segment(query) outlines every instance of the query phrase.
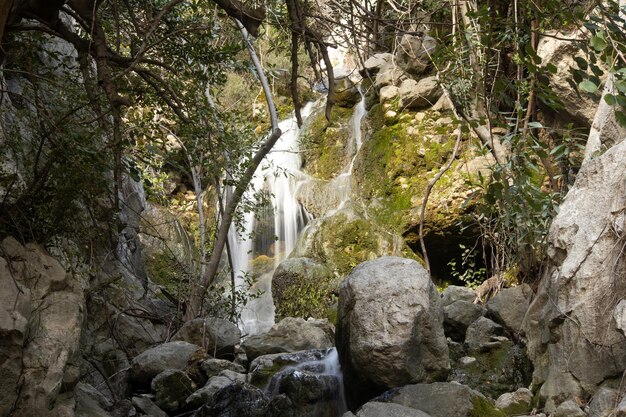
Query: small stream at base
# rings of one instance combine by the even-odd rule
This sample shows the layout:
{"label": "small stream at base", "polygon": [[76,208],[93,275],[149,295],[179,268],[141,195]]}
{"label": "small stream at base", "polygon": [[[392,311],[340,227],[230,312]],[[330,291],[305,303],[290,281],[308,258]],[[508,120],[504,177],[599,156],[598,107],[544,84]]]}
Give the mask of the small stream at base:
{"label": "small stream at base", "polygon": [[343,376],[339,362],[338,354],[336,348],[330,348],[321,359],[305,361],[295,365],[286,367],[272,377],[265,389],[265,393],[271,398],[284,394],[297,404],[301,410],[306,416],[325,417],[335,417],[342,416],[347,410],[344,392]]}

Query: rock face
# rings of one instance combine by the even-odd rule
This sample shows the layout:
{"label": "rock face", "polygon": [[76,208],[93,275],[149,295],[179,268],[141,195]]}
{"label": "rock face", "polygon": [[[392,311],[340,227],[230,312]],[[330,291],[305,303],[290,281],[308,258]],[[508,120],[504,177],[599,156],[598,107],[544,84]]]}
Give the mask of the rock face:
{"label": "rock face", "polygon": [[546,411],[553,411],[556,405],[573,396],[585,397],[591,395],[602,381],[620,378],[626,366],[626,341],[621,323],[615,322],[614,311],[620,310],[620,301],[626,297],[626,282],[622,277],[626,266],[624,257],[620,255],[626,226],[624,212],[626,205],[626,142],[621,142],[602,155],[585,163],[578,175],[575,183],[562,204],[550,230],[548,251],[549,263],[541,280],[536,297],[530,306],[523,327],[528,337],[528,353],[535,366],[534,384],[541,387],[539,395],[546,404]]}
{"label": "rock face", "polygon": [[79,342],[84,313],[84,298],[81,282],[71,274],[66,273],[62,266],[39,246],[30,244],[23,246],[10,237],[1,242],[0,273],[0,373],[2,380],[0,387],[0,415],[5,416],[13,409],[12,416],[46,415],[51,412],[62,417],[75,406],[71,394],[79,378]]}
{"label": "rock face", "polygon": [[396,257],[384,257],[358,265],[341,286],[337,334],[337,346],[348,387],[352,387],[356,393],[362,390],[378,390],[403,385],[410,382],[432,381],[446,376],[449,366],[448,350],[443,330],[443,315],[439,296],[426,270],[415,261]]}
{"label": "rock face", "polygon": [[333,341],[327,330],[330,326],[327,321],[317,320],[311,320],[307,321],[301,318],[292,318],[288,317],[272,327],[269,332],[252,336],[246,339],[243,346],[246,352],[247,358],[251,361],[260,356],[265,355],[286,352],[294,352],[313,349],[323,349],[333,347]]}
{"label": "rock face", "polygon": [[403,406],[399,404],[377,402],[373,401],[365,404],[358,410],[356,417],[378,417],[382,416],[389,417],[430,417],[430,415],[420,410]]}

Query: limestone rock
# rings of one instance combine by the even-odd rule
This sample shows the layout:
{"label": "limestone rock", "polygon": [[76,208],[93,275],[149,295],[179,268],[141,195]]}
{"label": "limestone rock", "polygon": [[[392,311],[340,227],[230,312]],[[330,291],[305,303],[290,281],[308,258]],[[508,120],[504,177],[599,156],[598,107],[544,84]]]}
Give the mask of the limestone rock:
{"label": "limestone rock", "polygon": [[400,108],[416,110],[432,107],[439,99],[443,92],[435,76],[430,76],[417,81],[410,79],[403,80],[400,86],[398,92],[400,99]]}
{"label": "limestone rock", "polygon": [[460,384],[454,383],[446,383],[439,382],[430,384],[420,384],[408,385],[386,394],[387,401],[423,411],[434,417],[468,417],[489,415],[487,413],[496,411],[491,401],[478,392]]}
{"label": "limestone rock", "polygon": [[241,336],[241,332],[236,325],[228,320],[212,317],[194,319],[185,323],[178,331],[172,339],[175,341],[183,341],[191,343],[195,345],[204,347],[207,352],[218,358],[233,358],[235,346],[240,343]]}
{"label": "limestone rock", "polygon": [[586,413],[572,400],[568,400],[560,404],[554,413],[552,417],[587,417]]}
{"label": "limestone rock", "polygon": [[276,310],[276,319],[281,320],[286,317],[332,317],[336,306],[328,302],[338,285],[338,280],[328,266],[309,258],[303,257],[285,259],[277,268],[272,278],[272,295]]}
{"label": "limestone rock", "polygon": [[62,417],[74,407],[74,400],[71,394],[78,381],[79,346],[84,314],[85,303],[80,276],[66,273],[63,267],[40,246],[32,244],[22,245],[13,238],[5,238],[1,244],[2,248],[0,260],[0,336],[0,347],[2,351],[0,358],[0,368],[3,380],[0,390],[0,415],[4,415],[14,406],[12,416],[23,417],[53,412]]}
{"label": "limestone rock", "polygon": [[626,206],[626,142],[621,142],[600,156],[586,162],[577,175],[576,181],[563,202],[549,232],[547,253],[549,258],[536,295],[527,312],[523,327],[528,340],[528,353],[535,366],[534,384],[541,387],[539,394],[550,413],[556,405],[567,398],[591,396],[599,384],[610,378],[619,380],[626,365],[626,338],[614,319],[614,311],[621,301],[626,298],[626,282],[613,272],[624,267],[624,257],[618,253],[623,237],[613,230],[623,230],[623,219],[619,215]]}
{"label": "limestone rock", "polygon": [[159,408],[169,412],[174,412],[180,409],[184,402],[195,390],[195,384],[183,371],[171,369],[167,369],[154,377],[151,383],[151,388],[155,395],[155,402]]}
{"label": "limestone rock", "polygon": [[443,291],[442,296],[442,302],[443,308],[451,304],[456,301],[463,300],[461,301],[473,302],[476,297],[475,292],[471,289],[467,287],[460,286],[450,285]]}
{"label": "limestone rock", "polygon": [[239,364],[231,362],[227,360],[219,359],[207,359],[200,364],[202,370],[207,378],[210,378],[217,375],[221,372],[225,370],[229,370],[240,373],[245,373],[245,368]]}
{"label": "limestone rock", "polygon": [[399,88],[393,85],[390,85],[382,87],[379,93],[379,100],[381,104],[387,102],[391,102],[398,98],[399,94]]}
{"label": "limestone rock", "polygon": [[570,121],[576,121],[587,126],[591,125],[599,99],[599,94],[592,96],[585,94],[580,94],[566,81],[571,77],[570,68],[578,68],[573,58],[578,57],[586,58],[583,53],[573,40],[586,35],[578,31],[567,33],[553,31],[540,38],[537,53],[543,64],[552,64],[556,66],[557,70],[556,74],[550,74],[550,86],[562,103],[564,108],[559,111],[559,117],[569,116]]}
{"label": "limestone rock", "polygon": [[393,403],[385,403],[372,401],[365,404],[358,410],[356,417],[379,417],[383,416],[388,417],[429,417],[431,416],[423,411]]}
{"label": "limestone rock", "polygon": [[261,390],[253,386],[246,384],[231,384],[219,390],[214,396],[210,397],[206,404],[192,416],[197,417],[230,416],[245,417],[266,417],[269,403],[268,399]]}
{"label": "limestone rock", "polygon": [[245,341],[243,345],[249,361],[251,361],[260,356],[276,353],[287,352],[294,352],[313,349],[321,349],[333,347],[333,341],[328,335],[324,329],[319,327],[315,321],[307,321],[301,318],[292,318],[288,317],[273,326],[269,332],[248,337]]}
{"label": "limestone rock", "polygon": [[337,333],[337,348],[348,387],[352,386],[354,390],[388,388],[419,381],[432,381],[444,377],[449,369],[448,349],[443,330],[443,315],[438,294],[426,270],[415,261],[396,257],[384,257],[358,265],[347,279],[341,284]]}
{"label": "limestone rock", "polygon": [[199,346],[183,341],[176,341],[159,345],[142,353],[133,359],[131,363],[131,378],[136,385],[143,387],[150,385],[151,380],[157,375],[168,369],[179,370],[184,370],[192,356],[196,352],[201,349]]}
{"label": "limestone rock", "polygon": [[593,396],[589,404],[589,417],[613,417],[615,406],[619,400],[620,396],[617,390],[605,387],[600,387]]}
{"label": "limestone rock", "polygon": [[397,67],[395,63],[391,62],[383,65],[380,69],[376,76],[374,83],[374,87],[376,91],[380,91],[383,87],[388,86],[399,85],[404,80],[408,79],[408,78],[404,71]]}
{"label": "limestone rock", "polygon": [[185,401],[186,408],[191,409],[197,409],[207,402],[208,402],[210,398],[223,388],[234,383],[231,379],[224,376],[214,376],[209,379],[205,385],[188,396]]}
{"label": "limestone rock", "polygon": [[152,417],[168,417],[167,413],[162,410],[149,398],[145,396],[137,396],[132,398],[132,405],[138,409],[146,415]]}
{"label": "limestone rock", "polygon": [[487,310],[483,307],[470,301],[458,300],[444,307],[444,328],[446,336],[451,337],[454,341],[464,342],[467,328],[480,317],[484,315]]}
{"label": "limestone rock", "polygon": [[398,65],[404,70],[412,74],[417,75],[424,73],[429,66],[430,62],[429,54],[433,53],[437,43],[435,39],[428,35],[418,36],[407,34],[403,35],[398,45],[397,56]]}
{"label": "limestone rock", "polygon": [[497,338],[504,335],[504,328],[486,317],[481,317],[470,325],[467,330],[465,342],[467,345],[470,351],[484,351],[501,346],[500,342]]}
{"label": "limestone rock", "polygon": [[334,100],[334,104],[340,107],[351,108],[355,106],[361,99],[361,95],[357,87],[348,77],[346,77],[336,80],[335,87]]}
{"label": "limestone rock", "polygon": [[524,318],[530,304],[533,294],[532,290],[528,284],[522,284],[516,287],[506,288],[499,291],[491,298],[487,304],[487,310],[494,320],[515,333],[520,333]]}
{"label": "limestone rock", "polygon": [[392,63],[394,59],[393,54],[389,53],[380,53],[370,56],[364,63],[364,67],[361,72],[363,76],[373,76],[377,74],[381,68],[386,64]]}
{"label": "limestone rock", "polygon": [[329,355],[330,350],[326,349],[322,350],[311,350],[292,353],[282,353],[259,356],[251,362],[248,377],[248,382],[260,388],[265,389],[274,375],[278,374],[283,370],[295,366],[300,363],[320,361]]}
{"label": "limestone rock", "polygon": [[531,410],[531,405],[533,397],[532,392],[526,388],[521,388],[514,392],[502,394],[496,401],[495,406],[508,414],[506,415],[517,415]]}

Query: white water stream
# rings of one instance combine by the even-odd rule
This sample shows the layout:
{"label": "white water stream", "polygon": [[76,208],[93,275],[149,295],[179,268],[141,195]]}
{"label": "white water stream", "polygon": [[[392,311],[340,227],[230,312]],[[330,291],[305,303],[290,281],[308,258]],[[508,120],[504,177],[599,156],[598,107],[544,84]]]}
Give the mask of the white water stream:
{"label": "white water stream", "polygon": [[[271,291],[271,281],[275,268],[293,251],[300,233],[312,218],[297,200],[296,194],[300,186],[311,178],[300,170],[302,163],[299,152],[299,130],[294,116],[278,124],[283,134],[257,171],[252,181],[252,190],[264,190],[269,193],[270,207],[262,214],[247,213],[244,219],[245,230],[240,234],[231,226],[229,241],[232,252],[233,267],[237,277],[236,284],[239,288],[245,288],[245,281],[243,277],[247,274],[253,274],[258,278],[251,291],[262,290],[262,296],[252,300],[242,310],[240,325],[244,334],[250,335],[268,331],[274,323],[274,308]],[[336,178],[326,185],[326,196],[331,193],[339,204],[333,212],[344,207],[350,198],[353,165],[362,143],[361,130],[361,122],[366,112],[363,98],[355,107],[350,123],[350,143],[348,147],[351,153],[351,161]],[[302,111],[302,116],[305,120],[314,111],[314,104],[308,103]]]}

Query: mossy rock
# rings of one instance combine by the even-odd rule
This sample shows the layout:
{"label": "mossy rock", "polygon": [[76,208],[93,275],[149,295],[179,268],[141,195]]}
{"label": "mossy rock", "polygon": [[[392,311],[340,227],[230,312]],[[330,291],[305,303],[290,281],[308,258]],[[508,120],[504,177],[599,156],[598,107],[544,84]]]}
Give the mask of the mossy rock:
{"label": "mossy rock", "polygon": [[308,258],[289,258],[282,262],[275,271],[272,281],[272,293],[276,310],[276,321],[281,320],[286,317],[301,317],[305,319],[309,317],[322,318],[327,318],[334,323],[336,319],[337,293],[339,281],[329,268]]}
{"label": "mossy rock", "polygon": [[[455,367],[448,380],[459,382],[473,388],[494,399],[507,392],[513,392],[520,388],[528,386],[531,382],[533,369],[530,361],[526,355],[525,350],[511,341],[502,341],[500,347],[494,348],[489,351],[471,354],[477,359],[474,363],[461,367]],[[453,362],[460,358],[452,357]],[[463,355],[463,351],[458,354]]]}
{"label": "mossy rock", "polygon": [[401,237],[382,228],[351,207],[346,207],[332,216],[316,220],[311,225],[302,235],[292,256],[311,258],[327,266],[338,277],[344,277],[351,272],[354,267],[365,261],[387,255],[415,257],[405,244]]}
{"label": "mossy rock", "polygon": [[300,137],[304,169],[310,174],[318,178],[326,180],[333,178],[347,165],[351,156],[348,148],[349,144],[350,126],[349,121],[353,110],[334,106],[331,115],[331,121],[326,120],[324,109],[319,109],[305,126]]}

